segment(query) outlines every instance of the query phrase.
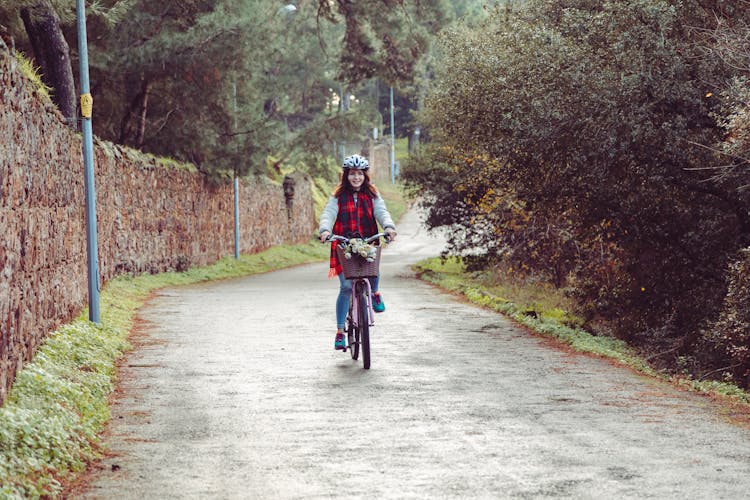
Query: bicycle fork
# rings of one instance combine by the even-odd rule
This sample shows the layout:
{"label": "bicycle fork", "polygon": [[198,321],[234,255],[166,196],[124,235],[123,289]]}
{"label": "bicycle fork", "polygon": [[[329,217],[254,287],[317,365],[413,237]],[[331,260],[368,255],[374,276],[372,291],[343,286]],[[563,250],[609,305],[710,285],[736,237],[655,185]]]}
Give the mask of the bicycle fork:
{"label": "bicycle fork", "polygon": [[[359,287],[357,282],[352,288],[351,309],[350,315],[354,326],[359,328],[359,314],[356,312],[359,311],[359,292],[357,294]],[[368,326],[374,326],[374,311],[372,303],[372,292],[370,282],[368,279],[364,279],[359,282],[364,282],[367,305],[368,317]]]}

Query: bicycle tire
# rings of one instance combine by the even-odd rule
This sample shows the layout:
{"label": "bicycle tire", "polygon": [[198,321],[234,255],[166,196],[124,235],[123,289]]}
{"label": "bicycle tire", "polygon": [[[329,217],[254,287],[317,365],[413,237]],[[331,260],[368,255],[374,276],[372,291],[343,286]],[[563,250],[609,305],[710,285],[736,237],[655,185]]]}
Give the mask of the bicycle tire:
{"label": "bicycle tire", "polygon": [[358,301],[359,305],[359,328],[363,365],[364,369],[369,369],[371,363],[369,329],[368,304],[366,293],[366,287],[361,287],[365,289],[359,291],[359,297]]}
{"label": "bicycle tire", "polygon": [[360,337],[358,329],[354,327],[353,322],[351,319],[351,310],[347,320],[346,330],[347,334],[347,339],[349,346],[350,355],[353,360],[358,360],[359,356],[360,342]]}

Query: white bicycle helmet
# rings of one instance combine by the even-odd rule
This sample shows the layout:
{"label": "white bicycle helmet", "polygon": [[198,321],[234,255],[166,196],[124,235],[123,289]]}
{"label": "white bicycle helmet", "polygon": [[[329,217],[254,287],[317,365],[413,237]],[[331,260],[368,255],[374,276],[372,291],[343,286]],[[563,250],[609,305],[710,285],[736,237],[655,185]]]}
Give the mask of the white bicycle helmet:
{"label": "white bicycle helmet", "polygon": [[343,168],[355,169],[360,170],[368,170],[369,166],[369,163],[367,159],[357,154],[346,157],[343,163]]}

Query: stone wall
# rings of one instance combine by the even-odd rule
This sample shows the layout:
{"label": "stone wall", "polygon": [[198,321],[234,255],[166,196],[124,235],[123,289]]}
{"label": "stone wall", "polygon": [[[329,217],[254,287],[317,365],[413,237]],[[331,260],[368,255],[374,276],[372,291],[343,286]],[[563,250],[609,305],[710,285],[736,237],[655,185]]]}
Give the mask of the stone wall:
{"label": "stone wall", "polygon": [[[88,303],[85,208],[81,135],[64,126],[62,117],[47,97],[39,94],[17,70],[16,60],[0,48],[0,231],[0,403],[4,398],[18,369],[31,359],[37,347],[48,333],[78,315]],[[100,271],[102,285],[118,274],[167,271],[208,264],[234,252],[233,189],[231,183],[213,184],[188,165],[178,165],[109,143],[95,141],[95,175]],[[243,253],[257,252],[277,244],[307,242],[315,231],[315,217],[309,179],[297,174],[293,202],[290,207],[281,186],[264,180],[242,180],[240,192],[241,249]]]}

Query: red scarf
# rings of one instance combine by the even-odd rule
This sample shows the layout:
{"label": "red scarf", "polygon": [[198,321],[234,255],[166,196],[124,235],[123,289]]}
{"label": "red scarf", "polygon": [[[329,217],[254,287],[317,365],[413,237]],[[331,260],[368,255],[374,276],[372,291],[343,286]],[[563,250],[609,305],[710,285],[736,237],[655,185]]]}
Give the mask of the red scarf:
{"label": "red scarf", "polygon": [[[370,194],[366,192],[357,192],[357,202],[355,205],[354,193],[343,191],[338,198],[338,213],[336,221],[333,228],[333,234],[349,237],[356,233],[365,238],[377,234],[377,223],[374,216],[373,200]],[[336,249],[338,242],[334,241],[331,246],[330,268],[329,277],[334,277],[342,272],[342,268],[337,256]]]}

